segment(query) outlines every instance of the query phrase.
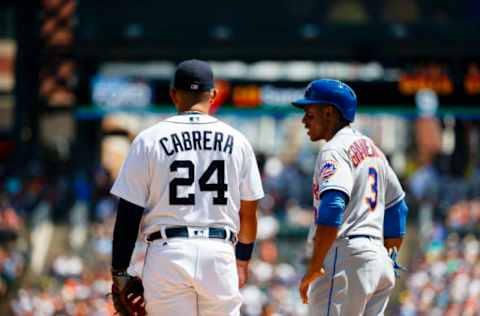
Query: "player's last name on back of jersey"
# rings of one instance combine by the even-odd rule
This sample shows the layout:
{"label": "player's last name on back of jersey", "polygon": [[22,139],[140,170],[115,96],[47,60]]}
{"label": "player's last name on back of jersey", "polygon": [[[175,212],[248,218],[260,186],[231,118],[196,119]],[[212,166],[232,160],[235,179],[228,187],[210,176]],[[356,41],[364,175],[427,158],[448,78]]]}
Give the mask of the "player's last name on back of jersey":
{"label": "player's last name on back of jersey", "polygon": [[170,137],[162,137],[159,141],[165,153],[169,156],[182,151],[188,151],[192,150],[196,151],[201,150],[212,150],[232,154],[234,144],[234,140],[233,136],[217,131],[214,132],[210,131],[182,131],[184,132],[170,134]]}

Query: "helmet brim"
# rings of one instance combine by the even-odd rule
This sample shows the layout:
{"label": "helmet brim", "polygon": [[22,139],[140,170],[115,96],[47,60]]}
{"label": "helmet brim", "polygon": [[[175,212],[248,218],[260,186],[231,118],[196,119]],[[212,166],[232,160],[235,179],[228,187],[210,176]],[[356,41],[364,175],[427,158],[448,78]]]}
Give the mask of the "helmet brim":
{"label": "helmet brim", "polygon": [[[340,107],[336,104],[333,102],[327,100],[315,99],[316,100],[311,99],[303,98],[305,99],[300,99],[291,103],[294,106],[300,109],[302,109],[306,106],[311,105],[331,105],[338,109],[341,113]],[[353,117],[346,117],[343,113],[342,115],[347,121],[352,122],[353,122]]]}
{"label": "helmet brim", "polygon": [[312,105],[321,105],[332,104],[333,106],[333,103],[327,100],[312,99],[302,98],[304,99],[300,99],[291,103],[294,106],[298,108],[302,108],[302,110],[305,106]]}

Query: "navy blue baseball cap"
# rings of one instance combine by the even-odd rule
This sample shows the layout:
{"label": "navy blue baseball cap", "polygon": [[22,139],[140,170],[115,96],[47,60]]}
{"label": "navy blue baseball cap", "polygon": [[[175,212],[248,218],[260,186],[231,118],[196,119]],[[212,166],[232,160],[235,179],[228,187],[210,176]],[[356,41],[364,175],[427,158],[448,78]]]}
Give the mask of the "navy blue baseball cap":
{"label": "navy blue baseball cap", "polygon": [[207,62],[195,59],[191,59],[182,62],[177,66],[171,86],[172,88],[177,89],[189,91],[208,91],[214,88],[214,81],[213,72],[210,66]]}
{"label": "navy blue baseball cap", "polygon": [[357,97],[353,90],[346,84],[338,80],[328,79],[319,79],[311,82],[306,88],[304,98],[291,103],[296,107],[302,108],[308,105],[331,105],[335,106],[347,121],[352,122],[354,119],[357,106]]}

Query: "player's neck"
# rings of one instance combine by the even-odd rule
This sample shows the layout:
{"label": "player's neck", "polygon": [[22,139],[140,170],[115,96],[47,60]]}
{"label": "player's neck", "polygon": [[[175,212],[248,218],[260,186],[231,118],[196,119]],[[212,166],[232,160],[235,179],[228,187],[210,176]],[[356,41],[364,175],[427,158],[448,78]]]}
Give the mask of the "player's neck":
{"label": "player's neck", "polygon": [[326,141],[330,141],[340,130],[349,125],[348,123],[341,121],[340,121],[335,124],[335,125],[330,131],[325,138]]}
{"label": "player's neck", "polygon": [[177,109],[178,113],[197,113],[208,114],[209,112],[210,105],[208,104],[202,103],[198,103],[191,106],[187,106],[183,107],[179,106]]}
{"label": "player's neck", "polygon": [[337,133],[342,129],[347,126],[349,126],[349,123],[343,122],[339,122],[335,127],[334,131],[333,136]]}

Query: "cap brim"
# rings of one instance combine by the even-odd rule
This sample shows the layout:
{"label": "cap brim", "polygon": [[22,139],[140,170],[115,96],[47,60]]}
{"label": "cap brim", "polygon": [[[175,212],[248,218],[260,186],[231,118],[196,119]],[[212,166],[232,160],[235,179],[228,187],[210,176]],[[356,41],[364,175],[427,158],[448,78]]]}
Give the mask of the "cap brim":
{"label": "cap brim", "polygon": [[291,103],[294,106],[298,108],[302,108],[308,105],[319,105],[326,104],[330,104],[332,103],[325,100],[315,100],[309,99],[303,98],[305,99],[300,99]]}

